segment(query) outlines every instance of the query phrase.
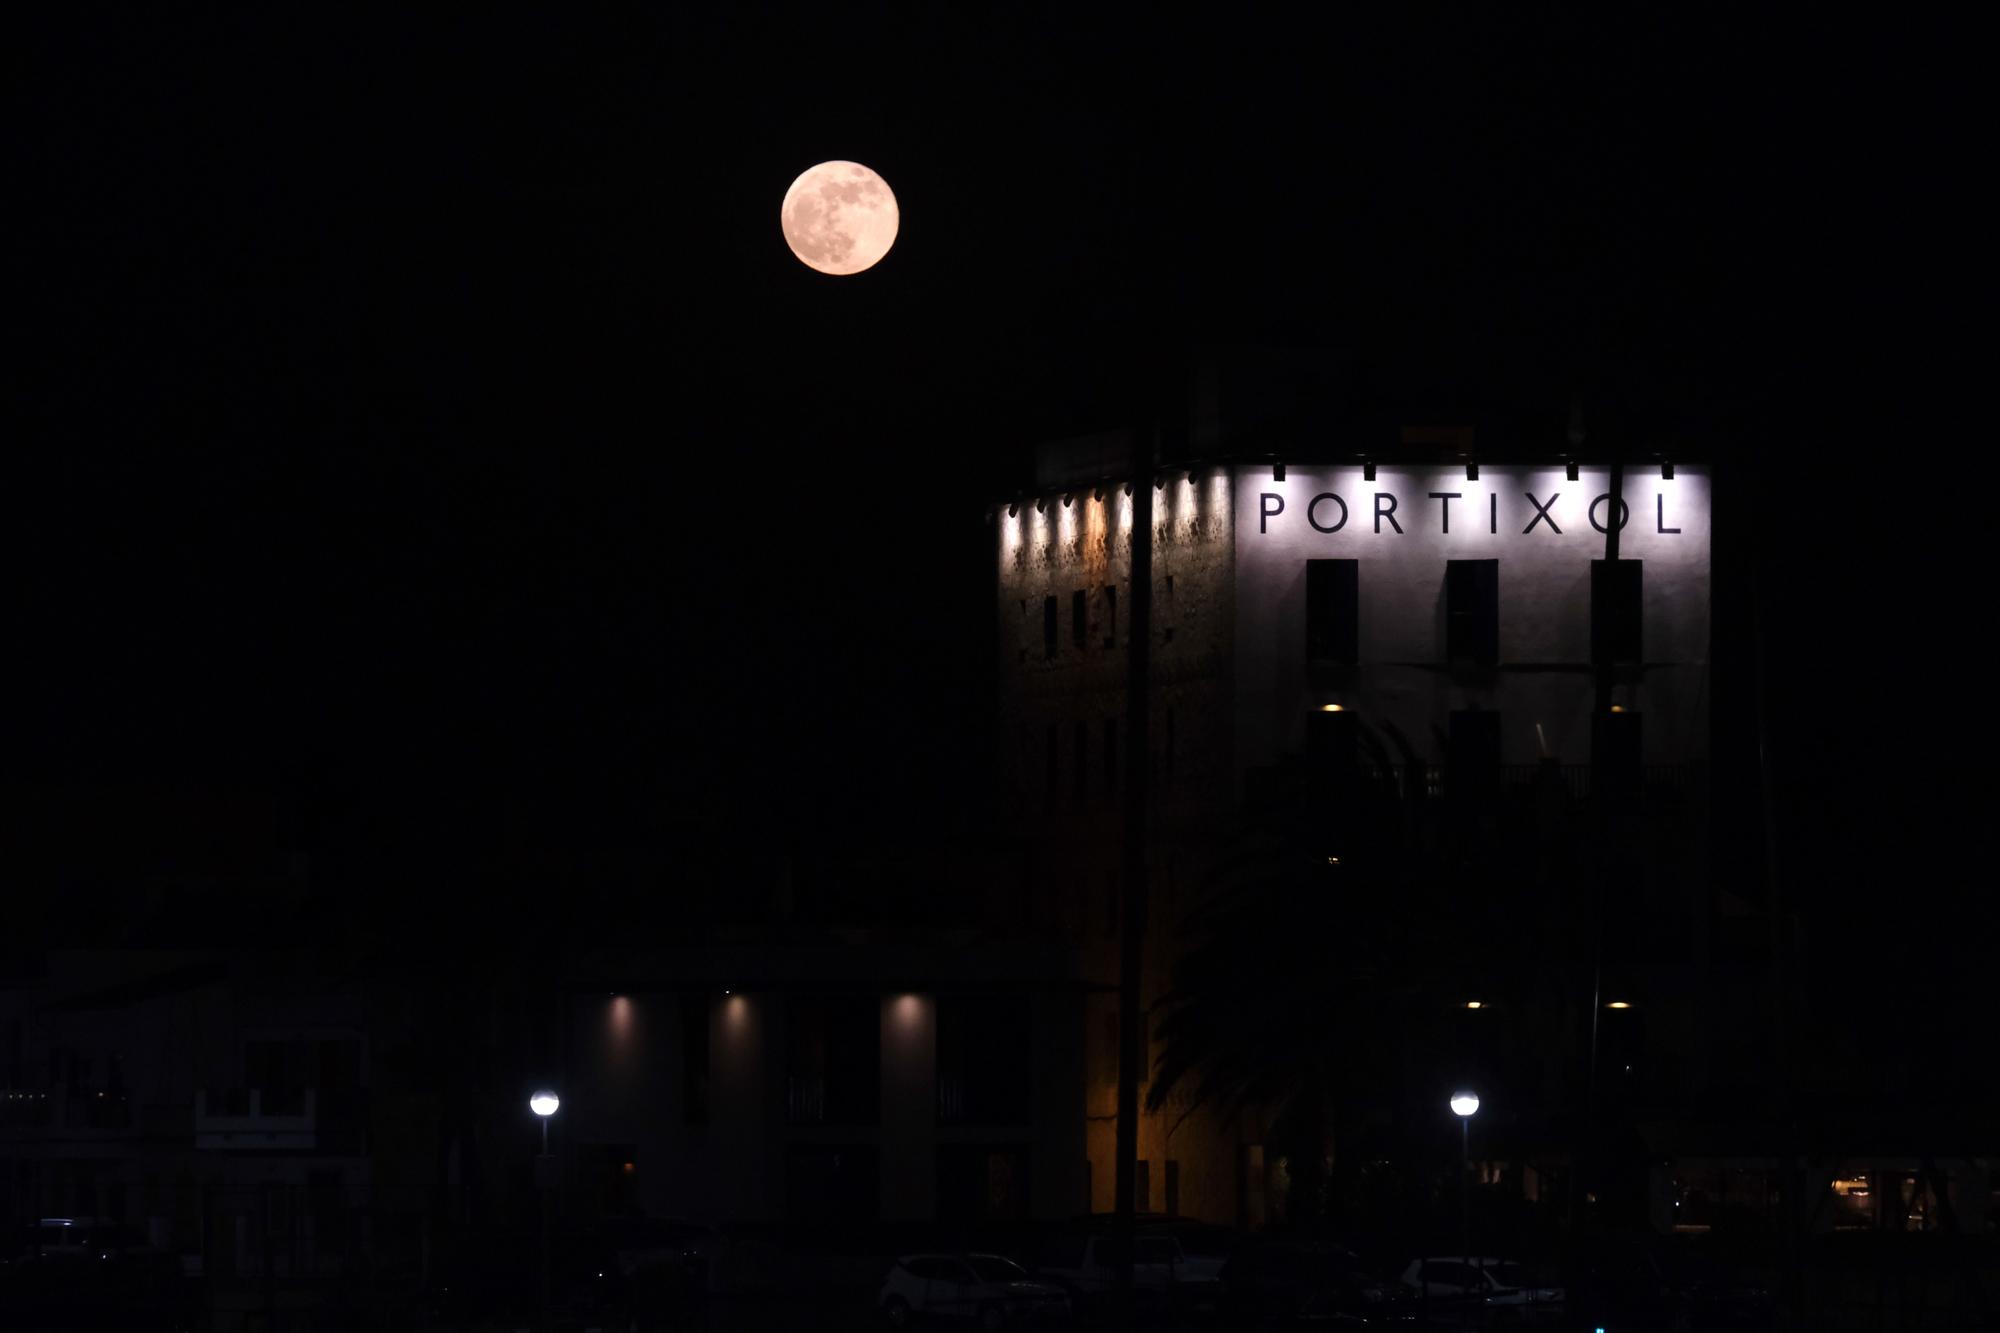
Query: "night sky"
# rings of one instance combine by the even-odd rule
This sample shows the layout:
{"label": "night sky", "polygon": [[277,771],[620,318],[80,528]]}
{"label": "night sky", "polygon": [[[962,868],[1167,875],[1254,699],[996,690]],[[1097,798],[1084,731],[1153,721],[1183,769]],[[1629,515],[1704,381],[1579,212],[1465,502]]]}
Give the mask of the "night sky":
{"label": "night sky", "polygon": [[[173,790],[257,792],[293,811],[304,848],[326,865],[476,861],[653,844],[677,820],[839,825],[852,839],[947,815],[978,768],[987,501],[1010,487],[1033,440],[1114,424],[1129,400],[1150,313],[1166,309],[1182,343],[1313,345],[1350,367],[1358,401],[1561,413],[1569,398],[1703,423],[1742,487],[1719,511],[1763,563],[1790,848],[1809,874],[1856,881],[1906,857],[1956,739],[1944,696],[1903,702],[1956,628],[1912,613],[1923,543],[1861,555],[1840,544],[1891,522],[1846,464],[1896,422],[1938,277],[1916,192],[1945,151],[1888,113],[1924,120],[1932,93],[1908,72],[1928,34],[1714,21],[1662,4],[1552,20],[1488,6],[1357,7],[1320,26],[1045,13],[657,8],[652,14],[267,12],[227,18],[50,7],[7,42],[9,652],[19,676],[3,757],[12,791]],[[876,167],[900,196],[903,234],[877,271],[829,280],[794,262],[778,234],[777,202],[800,169],[839,156]],[[1748,689],[1751,641],[1718,630],[1717,695]]]}

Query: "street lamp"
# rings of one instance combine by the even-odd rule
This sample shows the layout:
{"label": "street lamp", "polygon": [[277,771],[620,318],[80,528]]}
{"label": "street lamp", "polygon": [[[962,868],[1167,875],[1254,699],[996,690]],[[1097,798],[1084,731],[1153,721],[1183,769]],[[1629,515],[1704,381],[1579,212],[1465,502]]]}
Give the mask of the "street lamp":
{"label": "street lamp", "polygon": [[544,1089],[535,1092],[529,1100],[530,1110],[541,1120],[543,1149],[542,1154],[545,1158],[549,1154],[548,1141],[548,1128],[550,1120],[560,1107],[560,1099],[555,1092]]}
{"label": "street lamp", "polygon": [[536,1163],[536,1175],[542,1199],[542,1289],[543,1327],[549,1327],[552,1304],[552,1194],[554,1179],[548,1136],[550,1121],[560,1107],[560,1097],[549,1089],[539,1089],[530,1096],[529,1107],[540,1121],[542,1136],[542,1152]]}
{"label": "street lamp", "polygon": [[1450,1108],[1460,1119],[1462,1132],[1461,1145],[1461,1238],[1463,1263],[1470,1270],[1469,1217],[1469,1131],[1470,1119],[1478,1110],[1480,1101],[1477,1095],[1469,1091],[1460,1091],[1453,1094],[1450,1100]]}

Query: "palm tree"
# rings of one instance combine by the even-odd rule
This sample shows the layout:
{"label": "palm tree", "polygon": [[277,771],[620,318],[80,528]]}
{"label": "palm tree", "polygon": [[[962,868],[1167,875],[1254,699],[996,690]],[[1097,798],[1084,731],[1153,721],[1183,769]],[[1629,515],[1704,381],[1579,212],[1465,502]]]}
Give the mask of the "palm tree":
{"label": "palm tree", "polygon": [[1400,895],[1392,849],[1402,843],[1396,793],[1380,784],[1351,784],[1339,794],[1316,789],[1298,772],[1281,769],[1229,839],[1224,858],[1205,880],[1202,905],[1183,923],[1188,943],[1173,967],[1154,1035],[1162,1045],[1147,1098],[1150,1111],[1177,1100],[1192,1114],[1259,1117],[1267,1153],[1285,1170],[1285,1220],[1306,1229],[1325,1219],[1336,1126],[1354,1103],[1354,1091],[1384,1078],[1396,1011],[1419,987],[1421,979],[1387,966],[1384,945]]}

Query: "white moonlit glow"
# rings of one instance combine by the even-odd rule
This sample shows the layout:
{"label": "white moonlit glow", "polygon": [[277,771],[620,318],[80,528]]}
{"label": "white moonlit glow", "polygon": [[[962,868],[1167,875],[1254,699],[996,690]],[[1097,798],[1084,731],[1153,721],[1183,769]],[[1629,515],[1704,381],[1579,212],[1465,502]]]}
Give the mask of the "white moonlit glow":
{"label": "white moonlit glow", "polygon": [[814,166],[796,178],[786,193],[781,209],[781,225],[787,245],[801,262],[819,272],[834,275],[852,275],[872,267],[888,253],[899,232],[898,202],[884,180],[867,166],[837,159]]}
{"label": "white moonlit glow", "polygon": [[560,1099],[554,1091],[540,1090],[532,1095],[529,1102],[531,1110],[537,1115],[545,1118],[554,1115],[560,1106]]}
{"label": "white moonlit glow", "polygon": [[1469,1117],[1478,1111],[1480,1099],[1475,1094],[1468,1092],[1461,1092],[1453,1095],[1450,1101],[1450,1106],[1454,1113],[1462,1117]]}

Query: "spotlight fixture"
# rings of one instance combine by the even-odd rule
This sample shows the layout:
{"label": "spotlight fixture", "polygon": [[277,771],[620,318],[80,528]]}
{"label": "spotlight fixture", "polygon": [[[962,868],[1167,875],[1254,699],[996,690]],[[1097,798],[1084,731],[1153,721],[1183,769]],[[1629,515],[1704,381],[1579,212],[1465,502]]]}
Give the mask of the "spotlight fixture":
{"label": "spotlight fixture", "polygon": [[1190,470],[1186,475],[1187,484],[1191,487],[1197,485],[1199,474],[1195,471]]}
{"label": "spotlight fixture", "polygon": [[1074,492],[1064,494],[1062,503],[1065,508],[1071,507],[1074,497]]}
{"label": "spotlight fixture", "polygon": [[1014,518],[1018,516],[1019,506],[1018,500],[1010,503],[1007,508],[1009,517]]}
{"label": "spotlight fixture", "polygon": [[1285,481],[1287,476],[1286,465],[1282,462],[1275,462],[1273,465],[1273,479],[1276,483]]}
{"label": "spotlight fixture", "polygon": [[1102,503],[1105,498],[1106,492],[1104,486],[1099,486],[1094,489],[1093,497],[1096,502]]}
{"label": "spotlight fixture", "polygon": [[1669,460],[1663,458],[1661,462],[1661,476],[1663,480],[1673,480],[1675,477],[1675,471],[1674,464]]}
{"label": "spotlight fixture", "polygon": [[1467,481],[1477,481],[1479,478],[1479,464],[1475,461],[1468,461],[1465,465],[1465,473]]}
{"label": "spotlight fixture", "polygon": [[1037,513],[1046,513],[1047,497],[1043,496],[1038,496],[1036,503],[1036,509]]}
{"label": "spotlight fixture", "polygon": [[1365,481],[1374,482],[1377,476],[1377,464],[1371,460],[1363,460],[1363,476]]}
{"label": "spotlight fixture", "polygon": [[1164,490],[1167,480],[1166,476],[1163,474],[1155,478],[1155,484],[1156,490]]}
{"label": "spotlight fixture", "polygon": [[1571,482],[1579,481],[1579,464],[1574,461],[1568,461],[1565,470],[1567,480]]}
{"label": "spotlight fixture", "polygon": [[1129,498],[1132,493],[1132,484],[1128,482],[1124,484],[1123,491],[1125,497]]}

